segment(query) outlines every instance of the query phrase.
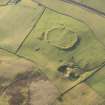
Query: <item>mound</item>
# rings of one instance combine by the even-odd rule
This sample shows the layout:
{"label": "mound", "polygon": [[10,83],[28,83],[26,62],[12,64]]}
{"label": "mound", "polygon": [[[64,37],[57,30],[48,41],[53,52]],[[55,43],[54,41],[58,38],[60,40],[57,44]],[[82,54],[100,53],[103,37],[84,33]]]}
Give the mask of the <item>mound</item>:
{"label": "mound", "polygon": [[66,27],[60,27],[62,28],[58,27],[60,28],[54,28],[48,31],[46,37],[49,43],[53,44],[52,45],[62,49],[66,49],[71,48],[75,45],[78,40],[78,38],[75,32],[74,32],[70,30],[65,28]]}

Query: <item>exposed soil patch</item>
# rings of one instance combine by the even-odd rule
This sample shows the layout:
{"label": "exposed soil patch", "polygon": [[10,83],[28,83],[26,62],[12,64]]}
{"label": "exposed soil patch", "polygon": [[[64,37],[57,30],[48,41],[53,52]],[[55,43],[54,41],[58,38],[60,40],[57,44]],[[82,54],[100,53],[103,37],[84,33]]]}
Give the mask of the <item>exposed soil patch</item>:
{"label": "exposed soil patch", "polygon": [[47,80],[46,81],[44,80],[40,80],[35,83],[33,81],[30,86],[31,97],[30,104],[33,105],[50,105],[54,102],[58,95],[58,91],[57,90],[51,82]]}
{"label": "exposed soil patch", "polygon": [[56,88],[48,79],[45,75],[39,72],[29,71],[22,73],[17,75],[14,82],[5,90],[5,95],[9,97],[8,103],[10,104],[8,105],[48,105],[54,102],[58,95],[58,92]]}

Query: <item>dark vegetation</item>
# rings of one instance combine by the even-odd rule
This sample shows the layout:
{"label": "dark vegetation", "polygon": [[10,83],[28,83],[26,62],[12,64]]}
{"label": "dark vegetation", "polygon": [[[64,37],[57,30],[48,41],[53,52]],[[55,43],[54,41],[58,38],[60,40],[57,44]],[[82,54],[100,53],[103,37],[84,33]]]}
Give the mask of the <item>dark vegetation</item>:
{"label": "dark vegetation", "polygon": [[79,78],[82,74],[89,71],[88,68],[89,64],[87,63],[82,69],[78,64],[77,62],[76,64],[74,57],[72,57],[71,61],[65,64],[60,66],[58,69],[59,72],[65,77],[66,74],[66,78],[71,79],[69,80],[74,80]]}
{"label": "dark vegetation", "polygon": [[[4,93],[9,97],[10,97],[8,102],[9,104],[10,105],[30,105],[30,94],[31,96],[29,86],[32,81],[36,81],[41,79],[46,80],[48,80],[48,78],[43,74],[39,71],[27,71],[22,73],[17,74],[15,78],[13,79],[15,80],[11,80],[12,82],[7,86],[2,87],[2,85],[4,82],[8,82],[8,79],[3,77],[0,77],[0,88],[1,94]],[[24,91],[24,92],[21,91],[25,90]]]}

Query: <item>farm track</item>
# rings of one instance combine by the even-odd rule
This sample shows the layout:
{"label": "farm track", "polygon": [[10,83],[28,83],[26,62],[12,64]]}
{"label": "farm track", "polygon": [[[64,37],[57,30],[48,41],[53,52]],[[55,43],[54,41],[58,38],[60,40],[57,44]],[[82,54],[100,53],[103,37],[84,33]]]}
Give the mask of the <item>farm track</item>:
{"label": "farm track", "polygon": [[77,1],[69,0],[60,0],[66,2],[67,3],[74,4],[81,7],[82,8],[87,9],[87,10],[95,13],[96,14],[101,15],[99,16],[104,16],[105,18],[105,12],[103,12],[99,10],[86,5],[78,2]]}
{"label": "farm track", "polygon": [[[32,1],[36,3],[37,3],[42,6],[50,10],[59,14],[67,16],[72,18],[80,22],[81,22],[89,27],[89,29],[93,32],[95,37],[96,37],[97,41],[99,41],[104,47],[105,49],[105,45],[95,34],[95,33],[89,25],[89,23],[88,25],[85,21],[84,23],[84,20],[79,19],[73,16],[60,11],[55,10],[57,9],[51,8],[48,6],[44,4],[39,1],[35,0]],[[79,6],[77,7],[82,8],[84,8],[86,12],[87,11],[90,12],[88,11],[92,12],[98,16],[105,18],[105,13],[104,12],[100,13],[102,12],[98,10],[90,7],[86,5],[84,6],[81,5],[85,5],[72,0],[59,0],[73,5]],[[88,8],[87,9],[87,7],[88,7]],[[94,10],[95,10],[95,11],[94,12]],[[96,11],[97,11],[97,12],[96,13]]]}

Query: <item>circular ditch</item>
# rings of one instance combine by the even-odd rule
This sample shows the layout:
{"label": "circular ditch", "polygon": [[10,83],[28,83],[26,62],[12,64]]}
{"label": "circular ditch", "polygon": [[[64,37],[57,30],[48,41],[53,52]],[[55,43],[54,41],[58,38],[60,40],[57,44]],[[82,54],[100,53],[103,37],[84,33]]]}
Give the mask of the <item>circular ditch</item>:
{"label": "circular ditch", "polygon": [[46,34],[45,36],[47,41],[52,45],[59,48],[63,49],[67,49],[71,48],[75,45],[78,40],[78,37],[76,33],[66,28],[62,27],[57,27],[59,28],[54,28],[49,30]]}

